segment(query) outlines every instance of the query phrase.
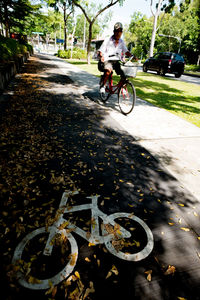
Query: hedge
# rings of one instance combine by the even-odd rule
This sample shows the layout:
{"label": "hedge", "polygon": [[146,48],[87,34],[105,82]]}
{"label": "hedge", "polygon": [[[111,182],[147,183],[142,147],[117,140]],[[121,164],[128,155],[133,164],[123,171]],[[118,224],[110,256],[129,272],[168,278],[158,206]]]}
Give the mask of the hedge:
{"label": "hedge", "polygon": [[[75,47],[73,48],[72,57],[74,59],[86,59],[87,57],[87,52],[85,50]],[[71,58],[71,49],[67,49],[69,50],[58,50],[58,57],[69,59]]]}
{"label": "hedge", "polygon": [[0,61],[8,61],[13,59],[19,54],[23,54],[29,51],[31,54],[33,51],[33,50],[32,46],[26,43],[22,44],[21,44],[17,41],[13,39],[4,37],[1,34],[0,36]]}

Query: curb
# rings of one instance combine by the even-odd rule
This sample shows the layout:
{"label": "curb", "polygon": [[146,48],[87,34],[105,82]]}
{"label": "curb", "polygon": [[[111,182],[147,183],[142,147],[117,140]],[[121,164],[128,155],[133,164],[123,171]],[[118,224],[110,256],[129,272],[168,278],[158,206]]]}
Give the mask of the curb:
{"label": "curb", "polygon": [[18,73],[19,73],[21,67],[28,59],[30,55],[30,54],[28,51],[27,53],[21,54],[16,57],[13,61],[11,61],[4,63],[0,63],[0,92],[2,92],[7,86],[12,78]]}
{"label": "curb", "polygon": [[188,72],[184,72],[183,75],[194,77],[200,78],[200,75],[194,74],[192,74]]}

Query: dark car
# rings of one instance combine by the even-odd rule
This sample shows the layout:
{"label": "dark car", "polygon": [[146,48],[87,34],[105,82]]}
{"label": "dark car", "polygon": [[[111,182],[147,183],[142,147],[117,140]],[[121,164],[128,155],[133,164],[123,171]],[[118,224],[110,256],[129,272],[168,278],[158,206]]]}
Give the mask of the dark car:
{"label": "dark car", "polygon": [[175,77],[178,78],[183,74],[185,62],[183,57],[179,54],[174,53],[170,52],[159,52],[154,55],[154,56],[149,58],[144,62],[143,67],[143,71],[146,72],[149,70],[155,71],[159,74],[163,76],[167,73],[175,74]]}

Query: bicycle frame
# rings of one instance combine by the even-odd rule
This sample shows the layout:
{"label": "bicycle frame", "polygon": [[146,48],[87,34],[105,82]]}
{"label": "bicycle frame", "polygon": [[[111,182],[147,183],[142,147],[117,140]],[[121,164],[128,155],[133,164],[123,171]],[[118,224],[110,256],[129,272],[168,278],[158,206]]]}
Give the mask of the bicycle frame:
{"label": "bicycle frame", "polygon": [[118,92],[123,85],[125,81],[125,79],[120,78],[119,82],[115,85],[113,85],[112,73],[110,74],[109,83],[109,91],[107,91],[111,94],[113,94],[118,93]]}
{"label": "bicycle frame", "polygon": [[49,232],[49,236],[45,248],[43,252],[44,255],[51,255],[53,245],[51,242],[56,233],[61,232],[59,228],[62,224],[66,222],[66,219],[62,217],[64,214],[91,209],[91,234],[88,235],[88,233],[77,226],[69,222],[67,226],[66,232],[68,230],[72,231],[76,233],[92,244],[102,244],[107,242],[113,239],[113,234],[107,233],[101,236],[99,228],[99,218],[101,218],[104,224],[110,224],[113,226],[117,225],[119,234],[120,234],[120,238],[127,238],[131,236],[131,233],[121,226],[114,221],[107,215],[101,211],[98,207],[97,201],[100,196],[99,195],[87,197],[87,198],[92,200],[92,202],[88,204],[79,205],[71,207],[66,207],[69,195],[74,195],[79,193],[77,190],[75,193],[71,192],[70,194],[65,192],[62,197],[59,207],[59,215],[57,221],[51,226]]}

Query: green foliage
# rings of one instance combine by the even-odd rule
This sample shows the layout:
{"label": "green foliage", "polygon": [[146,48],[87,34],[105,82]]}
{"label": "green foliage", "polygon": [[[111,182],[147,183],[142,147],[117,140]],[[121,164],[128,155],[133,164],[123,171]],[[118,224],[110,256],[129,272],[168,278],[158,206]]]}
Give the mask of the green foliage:
{"label": "green foliage", "polygon": [[196,65],[185,65],[185,71],[191,71],[196,72],[200,72],[200,66]]}
{"label": "green foliage", "polygon": [[[180,42],[177,38],[181,39],[181,47],[180,52],[188,63],[193,64],[197,62],[200,51],[199,47],[200,43],[200,17],[199,6],[194,4],[198,2],[197,0],[192,2],[187,0],[182,2],[180,10],[176,5],[170,13],[163,13],[159,16],[157,27],[160,29],[157,31],[156,38],[154,48],[154,53],[158,51],[166,51],[179,52]],[[131,22],[129,26],[128,32],[125,32],[125,40],[127,44],[131,43],[134,45],[132,50],[139,58],[148,56],[153,26],[153,17],[148,19],[140,13],[134,13],[132,17]],[[169,35],[167,37],[158,36],[159,34]]]}
{"label": "green foliage", "polygon": [[15,27],[19,28],[18,29],[18,32],[23,32],[24,28],[24,21],[28,15],[30,15],[33,11],[33,6],[31,5],[29,0],[4,0],[0,1],[0,22],[5,25],[6,30],[7,32],[11,30]]}
{"label": "green foliage", "polygon": [[[86,59],[87,57],[87,52],[85,50],[75,47],[73,48],[72,57],[74,59]],[[71,49],[67,49],[69,50],[58,50],[58,57],[64,58],[66,59],[70,59],[71,57]]]}
{"label": "green foliage", "polygon": [[152,20],[150,19],[148,20],[145,16],[138,12],[137,12],[132,15],[131,23],[129,25],[128,31],[125,31],[125,40],[126,44],[128,44],[132,43],[133,47],[131,51],[133,53],[139,58],[142,57],[140,56],[146,57],[148,53],[150,44],[152,29]]}
{"label": "green foliage", "polygon": [[28,44],[21,44],[15,40],[14,39],[6,38],[0,35],[0,53],[1,53],[0,57],[0,61],[6,61],[14,59],[18,54],[23,54],[27,52],[27,51],[32,52],[32,46]]}

